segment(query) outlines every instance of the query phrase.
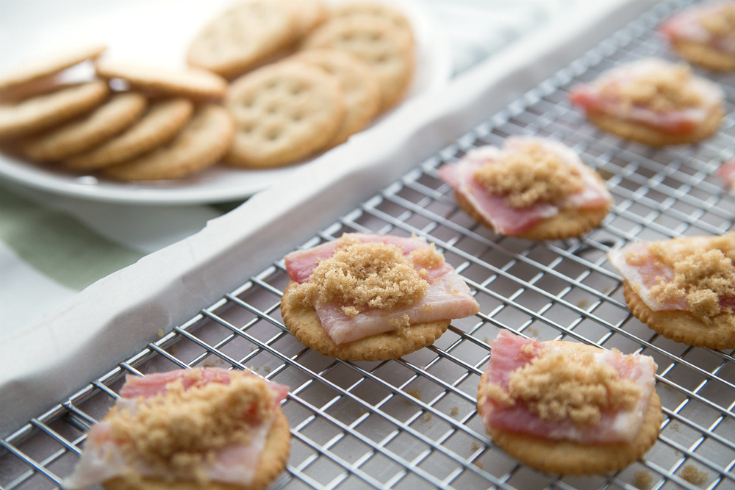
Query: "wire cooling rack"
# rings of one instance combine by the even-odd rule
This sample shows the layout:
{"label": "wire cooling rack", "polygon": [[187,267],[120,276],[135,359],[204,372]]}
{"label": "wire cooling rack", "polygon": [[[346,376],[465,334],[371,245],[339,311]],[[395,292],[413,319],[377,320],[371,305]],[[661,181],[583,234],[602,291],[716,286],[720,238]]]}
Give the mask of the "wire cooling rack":
{"label": "wire cooling rack", "polygon": [[[606,261],[606,253],[631,241],[723,233],[733,228],[735,201],[712,175],[719,163],[735,154],[735,121],[728,115],[719,134],[700,145],[657,150],[604,134],[586,122],[567,102],[569,86],[589,80],[616,64],[648,56],[672,57],[651,31],[659,21],[684,4],[668,2],[655,8],[507,107],[304,244],[307,248],[352,231],[424,236],[436,244],[474,290],[482,312],[475,317],[456,321],[434,345],[397,360],[376,363],[335,361],[306,349],[283,328],[279,311],[280,297],[288,279],[280,259],[190,320],[135,355],[0,442],[0,489],[53,489],[77,462],[89,426],[104,415],[116,398],[124,376],[195,366],[251,367],[265,377],[290,385],[291,391],[283,407],[292,428],[293,441],[288,467],[272,488],[473,488],[536,489],[735,488],[735,360],[731,353],[687,347],[656,335],[628,313],[621,291],[621,279]],[[531,470],[496,448],[486,435],[475,409],[477,384],[489,358],[489,341],[503,328],[543,340],[564,339],[653,356],[658,365],[657,390],[663,402],[664,419],[660,439],[645,458],[618,472],[602,476],[562,479]],[[538,243],[498,236],[477,225],[457,207],[450,188],[438,179],[436,168],[483,144],[500,144],[509,135],[537,135],[555,138],[572,147],[605,178],[617,203],[601,227],[576,240]],[[734,105],[735,77],[705,73],[726,89],[728,114]]]}

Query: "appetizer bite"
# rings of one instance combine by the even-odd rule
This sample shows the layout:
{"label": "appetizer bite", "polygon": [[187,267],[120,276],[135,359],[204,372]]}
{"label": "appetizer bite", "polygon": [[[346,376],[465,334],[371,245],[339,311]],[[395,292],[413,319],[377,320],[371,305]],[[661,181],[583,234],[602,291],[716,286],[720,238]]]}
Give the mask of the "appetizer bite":
{"label": "appetizer bite", "polygon": [[660,400],[654,389],[656,365],[651,357],[637,354],[625,355],[616,350],[607,351],[591,346],[565,341],[541,342],[503,331],[491,343],[491,358],[478,388],[478,411],[487,430],[496,445],[515,458],[535,469],[549,473],[567,475],[597,474],[621,469],[638,459],[655,444],[662,420]]}
{"label": "appetizer bite", "polygon": [[288,387],[268,381],[247,371],[230,371],[218,368],[197,368],[148,375],[144,377],[128,376],[116,404],[104,419],[90,429],[81,459],[75,471],[64,483],[66,489],[80,489],[101,483],[107,489],[161,489],[166,488],[226,490],[253,490],[265,488],[284,468],[289,453],[290,437],[288,422],[279,405],[288,393]]}
{"label": "appetizer bite", "polygon": [[731,160],[722,164],[718,170],[718,175],[727,185],[730,189],[735,191],[735,160]]}
{"label": "appetizer bite", "polygon": [[677,53],[691,62],[713,70],[726,71],[735,69],[735,2],[731,1],[720,2],[697,5],[683,10],[672,16],[661,25],[659,30],[668,40],[673,48]]}
{"label": "appetizer bite", "polygon": [[688,65],[671,63],[661,59],[650,58],[619,66],[605,73],[592,83],[575,86],[571,92],[571,102],[584,110],[589,120],[599,127],[615,135],[654,146],[661,146],[691,143],[703,140],[712,135],[719,128],[724,115],[722,90],[712,82],[693,75]]}
{"label": "appetizer bite", "polygon": [[608,254],[609,260],[624,277],[624,295],[632,313],[656,332],[672,340],[690,345],[715,349],[735,349],[735,317],[732,312],[735,305],[735,269],[732,262],[735,257],[735,232],[716,237],[688,237],[655,242],[642,242],[628,245]]}
{"label": "appetizer bite", "polygon": [[293,252],[285,257],[286,270],[291,280],[284,292],[280,308],[284,324],[300,342],[321,354],[340,359],[356,361],[364,360],[371,361],[393,359],[430,345],[445,332],[451,320],[478,314],[479,307],[466,284],[436,249],[420,237],[404,238],[372,234],[343,234],[340,239],[308,250]]}
{"label": "appetizer bite", "polygon": [[613,201],[604,183],[598,174],[584,164],[573,150],[558,142],[539,138],[508,138],[502,149],[486,146],[470,151],[458,163],[443,166],[439,171],[440,177],[454,188],[458,204],[467,214],[497,233],[534,240],[550,240],[577,237],[598,225],[608,213]]}

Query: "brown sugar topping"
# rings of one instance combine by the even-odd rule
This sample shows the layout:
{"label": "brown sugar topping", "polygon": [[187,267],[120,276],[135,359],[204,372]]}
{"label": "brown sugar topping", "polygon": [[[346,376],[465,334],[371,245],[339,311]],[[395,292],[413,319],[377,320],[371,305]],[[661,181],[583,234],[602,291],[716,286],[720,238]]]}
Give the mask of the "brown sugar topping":
{"label": "brown sugar topping", "polygon": [[556,202],[582,190],[584,183],[579,169],[571,167],[555,152],[547,149],[539,143],[534,142],[516,150],[504,150],[495,162],[478,168],[473,177],[491,194],[505,196],[505,203],[514,208],[526,208],[538,202]]}
{"label": "brown sugar topping", "polygon": [[703,102],[701,95],[692,85],[692,77],[690,67],[684,64],[673,65],[661,64],[658,68],[637,76],[633,76],[624,81],[618,80],[612,83],[606,83],[601,86],[600,92],[603,97],[615,99],[622,105],[624,111],[629,111],[634,107],[641,106],[656,112],[661,113],[702,106]]}
{"label": "brown sugar topping", "polygon": [[701,26],[705,28],[714,37],[735,38],[735,5],[726,4],[715,10],[707,13],[701,16],[700,21]]}
{"label": "brown sugar topping", "polygon": [[319,307],[328,304],[341,304],[344,312],[349,316],[355,316],[367,309],[376,308],[384,310],[394,310],[413,305],[427,293],[430,284],[423,278],[427,276],[425,267],[432,267],[443,262],[443,257],[431,246],[415,251],[408,257],[404,256],[402,249],[395,245],[374,242],[363,243],[354,237],[346,235],[340,241],[340,245],[332,257],[322,260],[314,270],[308,281],[298,286],[296,296],[302,303]]}
{"label": "brown sugar topping", "polygon": [[[181,378],[168,384],[165,392],[146,399],[140,397],[136,400],[134,413],[126,409],[112,411],[106,420],[111,426],[113,438],[119,445],[124,454],[134,461],[142,461],[157,474],[168,474],[204,481],[208,480],[201,464],[213,463],[217,451],[225,447],[240,444],[248,444],[251,437],[251,427],[272,417],[274,413],[274,397],[265,380],[256,376],[232,372],[229,384],[211,382],[207,384],[197,383],[185,390]],[[129,470],[129,478],[134,479],[140,476]],[[199,374],[192,370],[192,376]]]}
{"label": "brown sugar topping", "polygon": [[706,472],[700,471],[693,465],[690,464],[685,466],[681,472],[680,476],[685,480],[695,485],[701,485],[707,481],[709,475]]}
{"label": "brown sugar topping", "polygon": [[[663,303],[685,299],[690,313],[696,318],[706,324],[713,324],[712,318],[724,312],[732,315],[732,308],[721,306],[721,299],[735,296],[735,268],[732,263],[735,258],[735,233],[729,233],[722,236],[713,238],[705,243],[682,240],[674,252],[663,242],[654,242],[649,247],[649,252],[655,262],[672,269],[674,276],[668,281],[661,277],[657,277],[657,284],[649,289],[651,296]],[[735,326],[735,319],[731,318],[729,322]]]}
{"label": "brown sugar topping", "polygon": [[519,401],[523,402],[529,410],[543,420],[558,421],[568,419],[579,425],[594,425],[600,421],[602,411],[608,409],[619,410],[629,410],[635,407],[641,395],[641,388],[632,380],[620,380],[618,373],[613,367],[606,364],[595,362],[594,353],[589,352],[571,357],[566,351],[547,348],[527,364],[511,373],[507,393],[494,384],[495,389],[484,391],[487,396],[506,406],[510,406]]}

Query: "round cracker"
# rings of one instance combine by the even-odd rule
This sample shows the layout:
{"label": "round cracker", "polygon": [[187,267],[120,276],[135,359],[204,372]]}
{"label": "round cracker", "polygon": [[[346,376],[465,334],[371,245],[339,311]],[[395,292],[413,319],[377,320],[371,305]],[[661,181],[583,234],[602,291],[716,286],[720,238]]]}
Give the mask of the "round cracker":
{"label": "round cracker", "polygon": [[189,65],[209,70],[228,78],[234,78],[253,68],[269,57],[294,42],[302,26],[300,24],[299,9],[287,9],[280,1],[270,0],[249,0],[237,4],[214,19],[200,31],[190,45],[187,54],[187,61]]}
{"label": "round cracker", "polygon": [[315,66],[336,78],[342,89],[345,105],[345,112],[338,131],[326,147],[333,147],[346,141],[351,135],[363,130],[378,113],[380,100],[380,90],[377,78],[366,64],[357,58],[346,53],[334,50],[309,50],[297,54],[294,59]]}
{"label": "round cracker", "polygon": [[[568,440],[553,440],[515,432],[486,428],[494,443],[500,448],[521,462],[539,471],[553,474],[570,475],[587,475],[598,474],[622,469],[642,457],[656,443],[662,421],[662,409],[660,399],[654,389],[642,425],[633,441],[626,442],[585,444]],[[600,351],[597,347],[566,341],[560,341],[566,349]],[[478,397],[478,413],[483,418],[484,405],[482,397]],[[487,383],[486,372],[481,376],[480,387]]]}
{"label": "round cracker", "polygon": [[730,71],[735,70],[735,57],[732,53],[728,53],[716,50],[706,44],[685,40],[676,40],[671,43],[673,49],[681,56],[695,64],[717,71]]}
{"label": "round cracker", "polygon": [[390,21],[376,17],[364,16],[335,18],[327,22],[311,34],[302,45],[302,49],[335,49],[345,51],[357,57],[368,64],[378,78],[381,90],[381,112],[391,108],[401,100],[409,87],[414,69],[413,43],[410,37],[403,31],[394,27]]}
{"label": "round cracker", "polygon": [[232,165],[250,168],[268,168],[289,164],[308,156],[323,148],[335,135],[344,113],[343,96],[337,80],[318,69],[301,63],[287,61],[261,68],[238,79],[231,86],[224,104],[235,119],[236,131],[232,147],[225,159]]}
{"label": "round cracker", "polygon": [[128,181],[174,179],[196,172],[213,165],[225,154],[231,143],[234,130],[234,125],[231,118],[225,109],[219,106],[209,105],[201,108],[179,134],[170,143],[151,152],[126,162],[103,169],[106,175],[118,180]]}
{"label": "round cracker", "polygon": [[307,34],[325,21],[329,15],[329,11],[322,0],[279,0],[284,4],[284,8],[293,12],[296,16],[296,25],[298,36],[300,37]]}
{"label": "round cracker", "polygon": [[[550,240],[560,240],[578,237],[599,225],[609,213],[611,205],[605,207],[585,209],[561,209],[558,214],[542,221],[526,232],[512,236],[531,240],[539,241]],[[456,200],[461,209],[471,217],[486,227],[497,232],[491,222],[484,217],[462,193],[455,193]],[[599,181],[603,182],[598,173],[593,173]]]}
{"label": "round cracker", "polygon": [[635,291],[628,281],[623,283],[625,299],[631,312],[651,329],[669,339],[692,346],[723,350],[735,348],[735,329],[730,323],[733,315],[728,313],[722,313],[713,318],[713,325],[707,325],[695,318],[687,311],[655,311],[649,308]]}
{"label": "round cracker", "polygon": [[398,10],[393,8],[386,4],[375,2],[357,2],[353,3],[345,3],[336,6],[332,11],[332,18],[342,18],[358,16],[370,16],[375,17],[389,21],[395,27],[403,31],[413,40],[414,37],[410,22],[404,14]]}
{"label": "round cracker", "polygon": [[614,116],[603,114],[586,114],[589,120],[602,129],[623,138],[636,141],[656,147],[694,143],[706,139],[715,133],[721,124],[724,117],[723,107],[715,107],[698,128],[690,134],[677,135],[665,133],[643,124],[622,120]]}
{"label": "round cracker", "polygon": [[56,74],[66,69],[90,59],[94,59],[107,49],[107,45],[97,44],[92,45],[81,46],[28,62],[0,76],[0,92],[11,90]]}
{"label": "round cracker", "polygon": [[434,343],[446,330],[452,321],[446,320],[412,325],[393,331],[370,336],[355,341],[336,345],[322,327],[314,307],[300,305],[293,296],[298,283],[291,281],[286,288],[281,303],[281,314],[285,325],[298,341],[311,349],[329,357],[352,361],[379,361],[398,358]]}
{"label": "round cracker", "polygon": [[[180,490],[261,490],[267,487],[285,468],[290,449],[290,431],[288,421],[282,410],[279,409],[267,437],[264,448],[261,454],[253,481],[246,485],[237,485],[212,481],[202,484],[192,481],[175,481],[175,489]],[[108,490],[168,490],[172,488],[172,482],[168,481],[149,478],[143,478],[141,484],[130,484],[121,478],[116,478],[103,483],[103,487]]]}
{"label": "round cracker", "polygon": [[98,61],[95,66],[96,73],[101,77],[106,79],[117,78],[124,80],[133,88],[149,91],[157,95],[172,96],[181,96],[196,99],[219,99],[223,97],[227,89],[227,82],[221,77],[213,73],[195,68],[174,69],[157,67],[127,62],[104,59]]}
{"label": "round cracker", "polygon": [[144,96],[134,93],[121,93],[114,96],[104,104],[82,118],[71,122],[38,136],[32,137],[20,143],[21,152],[30,159],[38,161],[55,161],[89,150],[128,128],[143,113],[148,103]]}
{"label": "round cracker", "polygon": [[78,170],[92,170],[102,168],[126,161],[153,150],[171,140],[189,121],[194,110],[193,104],[188,99],[178,98],[156,102],[151,106],[147,113],[132,126],[120,135],[87,152],[72,157],[62,162],[67,168]]}
{"label": "round cracker", "polygon": [[70,85],[63,85],[55,91],[13,103],[0,104],[0,138],[24,136],[53,127],[95,108],[105,100],[109,93],[109,89],[106,83],[101,81],[92,81],[83,83]]}

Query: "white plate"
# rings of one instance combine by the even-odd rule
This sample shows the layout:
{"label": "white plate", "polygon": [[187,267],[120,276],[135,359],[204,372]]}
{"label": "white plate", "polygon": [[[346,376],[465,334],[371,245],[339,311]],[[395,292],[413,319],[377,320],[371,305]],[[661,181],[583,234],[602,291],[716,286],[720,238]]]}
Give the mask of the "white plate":
{"label": "white plate", "polygon": [[[58,45],[72,45],[92,40],[109,43],[107,56],[153,63],[162,66],[183,66],[186,47],[198,30],[211,18],[223,10],[231,1],[216,0],[198,1],[127,1],[57,0],[35,1],[3,2],[0,18],[0,44],[3,48],[0,71],[30,58],[58,50]],[[73,174],[52,165],[39,165],[0,154],[0,178],[55,193],[92,200],[136,204],[187,204],[221,202],[242,199],[268,187],[295,170],[297,166],[271,170],[253,171],[217,166],[186,179],[139,184],[119,183],[92,175]],[[451,71],[450,55],[445,36],[415,1],[403,0],[397,3],[411,21],[416,40],[416,72],[407,98],[438,89],[448,81]],[[392,114],[387,114],[373,124],[378,125]]]}

